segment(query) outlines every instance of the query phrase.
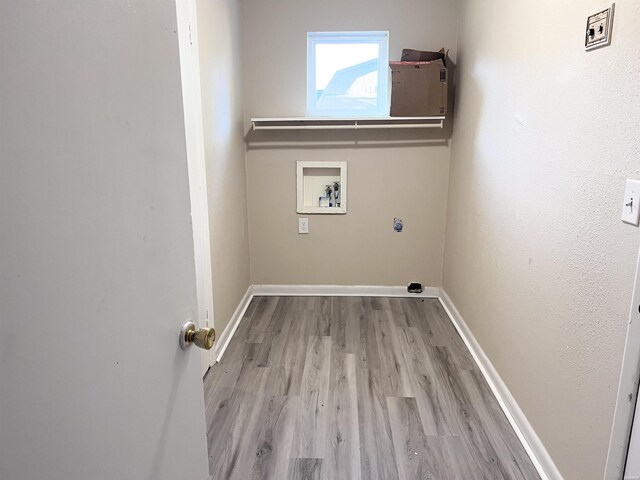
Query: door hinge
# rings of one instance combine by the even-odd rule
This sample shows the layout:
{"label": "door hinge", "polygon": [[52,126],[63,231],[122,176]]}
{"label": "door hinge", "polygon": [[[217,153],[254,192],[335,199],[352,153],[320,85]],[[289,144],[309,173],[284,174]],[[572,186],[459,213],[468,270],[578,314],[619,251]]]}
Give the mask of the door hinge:
{"label": "door hinge", "polygon": [[190,23],[189,26],[189,39],[190,45],[193,45],[192,28],[192,26]]}

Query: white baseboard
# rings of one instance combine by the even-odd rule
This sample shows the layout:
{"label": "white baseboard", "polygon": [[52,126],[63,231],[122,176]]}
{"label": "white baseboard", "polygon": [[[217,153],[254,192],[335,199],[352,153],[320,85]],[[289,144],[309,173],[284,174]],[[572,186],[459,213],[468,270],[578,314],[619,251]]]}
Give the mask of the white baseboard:
{"label": "white baseboard", "polygon": [[419,294],[407,293],[407,286],[362,286],[340,285],[253,285],[253,292],[254,296],[364,296],[387,297],[410,297],[439,298],[440,289],[435,287],[425,287],[423,292]]}
{"label": "white baseboard", "polygon": [[455,327],[472,355],[511,425],[532,461],[539,474],[543,480],[563,480],[563,478],[543,444],[526,417],[511,394],[506,385],[482,349],[480,345],[445,291],[440,290],[440,301]]}
{"label": "white baseboard", "polygon": [[222,333],[218,338],[216,342],[214,353],[216,363],[220,361],[239,324],[243,317],[253,297],[253,286],[250,285],[238,305],[229,322]]}

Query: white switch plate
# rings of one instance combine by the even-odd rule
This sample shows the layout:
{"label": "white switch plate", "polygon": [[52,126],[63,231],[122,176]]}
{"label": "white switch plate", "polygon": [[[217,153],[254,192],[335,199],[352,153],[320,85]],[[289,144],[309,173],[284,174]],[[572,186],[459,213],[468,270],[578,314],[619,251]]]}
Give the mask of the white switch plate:
{"label": "white switch plate", "polygon": [[309,232],[309,227],[308,218],[298,218],[298,224],[299,222],[298,229],[298,233],[301,234],[308,234]]}
{"label": "white switch plate", "polygon": [[627,180],[626,184],[622,212],[622,221],[626,223],[638,226],[640,218],[640,181],[636,180]]}
{"label": "white switch plate", "polygon": [[606,46],[611,44],[611,40],[613,17],[615,4],[612,4],[611,7],[588,17],[585,35],[585,49],[590,50],[601,47]]}

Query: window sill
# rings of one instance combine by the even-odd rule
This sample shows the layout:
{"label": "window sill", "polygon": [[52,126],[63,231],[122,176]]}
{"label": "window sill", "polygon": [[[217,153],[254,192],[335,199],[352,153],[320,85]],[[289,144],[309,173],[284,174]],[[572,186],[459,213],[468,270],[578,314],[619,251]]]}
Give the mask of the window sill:
{"label": "window sill", "polygon": [[284,117],[262,118],[251,118],[252,127],[253,131],[262,130],[318,130],[325,129],[329,130],[348,129],[394,129],[443,128],[445,116],[431,116],[427,117],[343,117],[329,117],[325,118],[319,117]]}

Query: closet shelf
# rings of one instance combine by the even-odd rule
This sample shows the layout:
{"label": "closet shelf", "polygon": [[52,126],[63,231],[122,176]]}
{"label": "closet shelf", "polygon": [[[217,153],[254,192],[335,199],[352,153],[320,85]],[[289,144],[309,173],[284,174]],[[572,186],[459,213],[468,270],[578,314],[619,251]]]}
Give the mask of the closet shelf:
{"label": "closet shelf", "polygon": [[443,128],[445,116],[431,116],[427,117],[350,117],[341,118],[293,117],[251,118],[252,127],[253,131],[262,130],[318,130],[325,129],[329,130],[346,129],[406,129],[429,128]]}

